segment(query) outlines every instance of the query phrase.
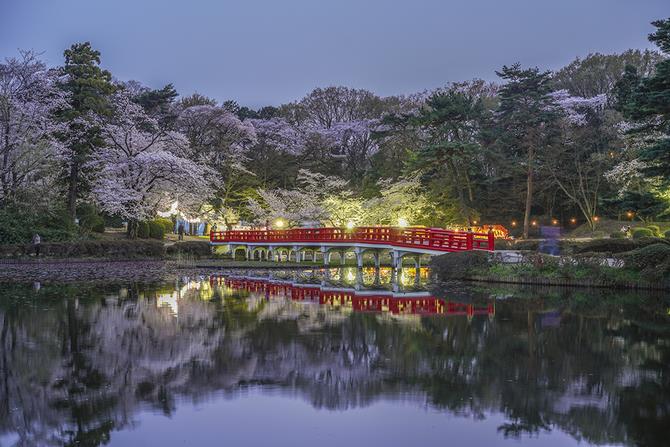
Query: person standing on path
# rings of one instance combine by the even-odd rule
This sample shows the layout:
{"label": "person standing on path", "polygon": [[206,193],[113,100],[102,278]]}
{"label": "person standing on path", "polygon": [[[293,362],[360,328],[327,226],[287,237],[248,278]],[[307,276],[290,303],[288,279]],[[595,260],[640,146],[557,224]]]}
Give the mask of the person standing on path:
{"label": "person standing on path", "polygon": [[34,252],[36,257],[40,257],[40,252],[41,238],[39,234],[35,233],[32,238],[32,243]]}
{"label": "person standing on path", "polygon": [[182,223],[180,223],[178,227],[178,240],[181,241],[183,240],[184,234],[184,224]]}

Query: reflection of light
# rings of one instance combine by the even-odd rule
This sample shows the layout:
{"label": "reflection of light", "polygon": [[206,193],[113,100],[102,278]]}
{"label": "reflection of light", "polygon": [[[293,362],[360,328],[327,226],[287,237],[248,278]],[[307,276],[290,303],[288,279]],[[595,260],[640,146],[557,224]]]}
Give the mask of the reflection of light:
{"label": "reflection of light", "polygon": [[348,221],[346,224],[346,228],[349,230],[353,229],[355,226],[354,222],[352,221]]}
{"label": "reflection of light", "polygon": [[398,218],[398,226],[401,227],[406,227],[410,224],[409,223],[407,219],[403,217],[399,217],[401,218]]}
{"label": "reflection of light", "polygon": [[170,309],[172,314],[177,317],[178,313],[178,293],[174,292],[170,294],[163,294],[158,296],[157,300],[157,304],[159,308],[166,308]]}
{"label": "reflection of light", "polygon": [[351,268],[347,273],[346,278],[349,281],[355,281],[356,277],[356,276]]}

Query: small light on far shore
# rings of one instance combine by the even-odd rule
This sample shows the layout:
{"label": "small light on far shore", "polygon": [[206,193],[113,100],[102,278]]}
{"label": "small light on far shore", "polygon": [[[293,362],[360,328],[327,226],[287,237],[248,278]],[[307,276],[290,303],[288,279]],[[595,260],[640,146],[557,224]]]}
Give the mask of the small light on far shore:
{"label": "small light on far shore", "polygon": [[598,216],[594,216],[593,219],[594,222],[598,222],[599,221],[599,217]]}
{"label": "small light on far shore", "polygon": [[535,220],[531,222],[532,227],[533,226],[537,226],[537,220],[536,222]]}
{"label": "small light on far shore", "polygon": [[576,224],[577,221],[576,218],[575,219],[574,217],[570,219],[570,221],[572,224]]}
{"label": "small light on far shore", "polygon": [[559,223],[557,219],[553,219],[552,222],[553,225],[557,225]]}
{"label": "small light on far shore", "polygon": [[517,222],[516,221],[512,221],[511,224],[514,228],[517,224]]}

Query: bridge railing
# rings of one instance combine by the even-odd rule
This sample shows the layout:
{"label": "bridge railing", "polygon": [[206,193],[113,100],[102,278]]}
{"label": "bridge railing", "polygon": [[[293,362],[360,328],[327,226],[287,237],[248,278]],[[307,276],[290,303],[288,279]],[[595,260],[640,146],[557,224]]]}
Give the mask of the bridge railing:
{"label": "bridge railing", "polygon": [[256,243],[279,244],[306,243],[340,243],[345,242],[387,245],[398,247],[419,248],[440,251],[494,250],[495,239],[492,232],[484,233],[478,233],[431,228],[411,227],[407,228],[389,227],[359,227],[352,229],[334,228],[300,228],[284,230],[241,230],[210,232],[210,239],[211,243]]}

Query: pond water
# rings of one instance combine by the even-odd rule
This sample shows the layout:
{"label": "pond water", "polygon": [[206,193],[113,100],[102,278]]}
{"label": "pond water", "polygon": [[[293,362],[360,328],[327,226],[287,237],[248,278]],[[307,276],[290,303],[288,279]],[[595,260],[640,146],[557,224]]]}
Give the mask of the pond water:
{"label": "pond water", "polygon": [[0,446],[93,445],[201,446],[208,445],[256,446],[429,445],[480,446],[509,445],[565,446],[578,445],[670,445],[670,299],[660,295],[582,290],[521,288],[450,284],[428,292],[426,270],[404,269],[398,277],[389,270],[332,269],[291,272],[245,271],[199,274],[159,283],[31,284],[0,284]]}

